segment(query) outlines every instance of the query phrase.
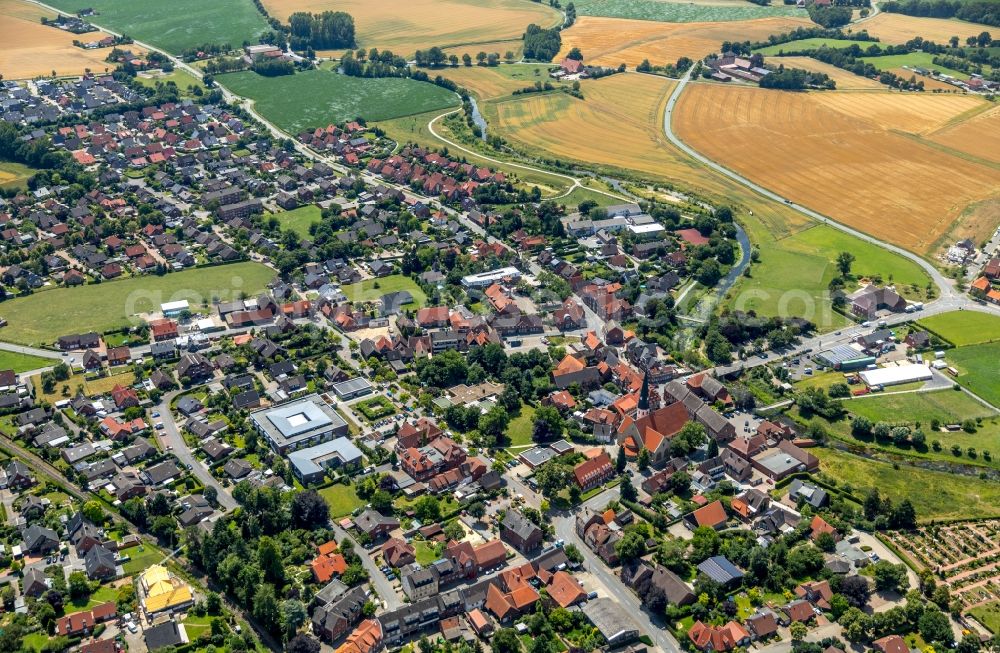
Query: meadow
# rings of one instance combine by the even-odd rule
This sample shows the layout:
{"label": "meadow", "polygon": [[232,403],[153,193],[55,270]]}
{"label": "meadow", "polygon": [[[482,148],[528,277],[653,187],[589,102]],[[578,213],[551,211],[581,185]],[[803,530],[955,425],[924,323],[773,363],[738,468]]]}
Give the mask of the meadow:
{"label": "meadow", "polygon": [[50,366],[57,364],[60,360],[7,351],[0,351],[0,370],[8,370],[13,369],[14,373],[19,373]]}
{"label": "meadow", "polygon": [[827,448],[812,449],[821,462],[820,470],[823,475],[836,481],[840,487],[850,485],[855,496],[863,497],[869,489],[877,487],[882,495],[890,498],[897,504],[907,498],[913,503],[919,521],[992,517],[1000,515],[1000,484],[992,481],[924,469],[903,464],[897,470],[892,463],[873,460]]}
{"label": "meadow", "polygon": [[933,332],[957,347],[992,342],[1000,339],[1000,317],[987,313],[975,311],[954,311],[940,314],[920,319],[917,326]]}
{"label": "meadow", "polygon": [[[874,66],[881,71],[889,71],[907,68],[919,67],[964,80],[969,78],[968,74],[933,63],[934,55],[924,52],[912,52],[900,55],[881,56],[873,57],[862,57],[861,60]],[[911,69],[908,74],[913,74]],[[990,67],[986,66],[987,72]],[[918,76],[918,80],[923,79]]]}
{"label": "meadow", "polygon": [[758,18],[780,16],[804,16],[806,11],[793,6],[777,5],[764,7],[743,2],[720,0],[704,2],[687,2],[663,0],[580,0],[574,3],[579,16],[597,16],[677,23],[703,22],[742,21]]}
{"label": "meadow", "polygon": [[359,78],[340,75],[331,71],[315,69],[286,76],[269,78],[247,71],[221,75],[216,80],[237,94],[252,99],[259,113],[280,128],[293,135],[305,130],[362,117],[370,121],[379,121],[451,107],[458,105],[458,97],[453,93],[435,85],[403,78]]}
{"label": "meadow", "polygon": [[306,205],[292,210],[275,214],[283,229],[289,229],[293,231],[302,238],[310,238],[309,228],[312,224],[320,222],[322,217],[320,208],[315,205]]}
{"label": "meadow", "polygon": [[[562,51],[559,56],[563,56],[575,47],[580,48],[588,63],[616,67],[622,63],[634,67],[646,59],[656,65],[672,64],[683,55],[696,60],[718,51],[721,43],[728,40],[762,40],[773,34],[785,32],[811,23],[807,18],[789,17],[777,17],[759,18],[737,22],[704,22],[662,23],[646,20],[634,20],[586,16],[580,15],[574,25],[562,32]],[[749,8],[749,3],[740,3]]]}
{"label": "meadow", "polygon": [[[0,0],[0,55],[0,72],[4,79],[29,79],[33,77],[51,75],[53,71],[60,76],[81,75],[88,69],[97,72],[114,67],[104,60],[109,51],[100,49],[86,50],[73,45],[73,39],[85,41],[98,40],[105,35],[99,32],[77,35],[52,27],[41,25],[41,17],[55,18],[55,13],[21,0]],[[0,185],[4,181],[0,171]],[[137,52],[143,49],[134,48]]]}
{"label": "meadow", "polygon": [[244,41],[256,42],[257,36],[270,28],[250,0],[172,0],[168,3],[157,0],[91,0],[83,5],[77,0],[47,0],[48,4],[68,13],[74,13],[83,6],[92,7],[98,15],[88,19],[92,23],[176,54],[206,44],[229,44],[234,47],[240,47]]}
{"label": "meadow", "polygon": [[[561,15],[546,3],[535,3],[522,0],[384,0],[377,2],[366,0],[264,0],[264,5],[270,14],[284,21],[292,13],[298,11],[346,11],[354,17],[359,47],[385,49],[408,57],[418,49],[426,49],[433,46],[444,47],[468,46],[472,57],[481,49],[474,45],[496,45],[490,42],[519,39],[527,26],[532,23],[548,27],[558,25]],[[514,43],[498,52],[502,53],[519,45]]]}
{"label": "meadow", "polygon": [[350,302],[366,302],[375,301],[385,294],[405,290],[410,292],[413,297],[414,301],[409,307],[414,308],[422,308],[426,302],[426,295],[413,280],[400,274],[396,274],[377,279],[368,279],[352,284],[342,286],[341,290]]}
{"label": "meadow", "polygon": [[996,407],[1000,407],[1000,341],[991,343],[967,346],[947,351],[946,360],[960,371],[960,375],[956,378],[960,384]]}
{"label": "meadow", "polygon": [[966,237],[979,241],[996,227],[987,220],[966,219],[966,208],[1000,194],[1000,178],[995,170],[912,138],[958,122],[990,107],[978,98],[952,95],[869,93],[796,93],[698,83],[688,88],[675,107],[674,128],[679,137],[696,150],[775,192],[851,226],[922,254],[932,252],[948,239]]}
{"label": "meadow", "polygon": [[[276,273],[260,263],[243,262],[233,264],[171,273],[161,276],[143,276],[71,288],[57,288],[7,300],[0,307],[0,312],[9,324],[0,331],[0,340],[30,345],[52,344],[59,336],[90,331],[101,332],[135,324],[140,314],[158,311],[160,304],[169,301],[187,299],[196,311],[203,301],[226,300],[239,297],[241,293],[252,294],[263,290]],[[52,306],[58,306],[59,311],[53,311]]]}
{"label": "meadow", "polygon": [[330,515],[334,518],[339,518],[349,515],[356,509],[363,506],[364,502],[357,496],[353,486],[336,483],[317,491],[330,506]]}
{"label": "meadow", "polygon": [[20,188],[25,188],[28,180],[36,171],[29,166],[19,163],[0,160],[0,189],[5,189],[10,190]]}
{"label": "meadow", "polygon": [[800,53],[824,47],[831,48],[845,48],[855,44],[865,47],[866,44],[847,39],[817,38],[807,38],[765,47],[754,51],[765,56],[774,56],[783,53]]}
{"label": "meadow", "polygon": [[185,93],[190,86],[205,88],[201,81],[185,70],[181,69],[175,69],[171,72],[165,74],[160,71],[136,76],[134,80],[146,87],[155,88],[158,83],[164,83],[173,82],[183,94],[190,95]]}
{"label": "meadow", "polygon": [[549,82],[556,86],[566,85],[551,79],[547,74],[551,66],[544,64],[505,64],[493,67],[481,66],[461,66],[444,69],[441,74],[469,91],[480,99],[486,100],[509,96],[515,91],[534,85],[535,81]]}

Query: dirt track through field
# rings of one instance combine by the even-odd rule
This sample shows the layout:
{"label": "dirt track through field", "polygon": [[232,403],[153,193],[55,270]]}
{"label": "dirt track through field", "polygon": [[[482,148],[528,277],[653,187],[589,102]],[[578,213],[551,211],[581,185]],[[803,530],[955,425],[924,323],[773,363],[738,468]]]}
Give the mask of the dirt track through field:
{"label": "dirt track through field", "polygon": [[959,221],[969,205],[1000,195],[1000,176],[996,168],[980,165],[921,143],[913,134],[928,133],[974,110],[979,99],[961,96],[860,93],[790,93],[745,87],[699,83],[688,86],[675,109],[674,129],[683,140],[698,151],[758,183],[855,228],[920,253],[935,249],[944,236],[982,238],[996,225],[988,220]]}

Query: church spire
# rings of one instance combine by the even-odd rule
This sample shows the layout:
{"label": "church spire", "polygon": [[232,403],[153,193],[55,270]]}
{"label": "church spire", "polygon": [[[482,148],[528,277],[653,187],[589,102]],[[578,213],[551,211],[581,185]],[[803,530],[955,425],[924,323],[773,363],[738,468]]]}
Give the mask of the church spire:
{"label": "church spire", "polygon": [[637,408],[640,416],[643,416],[649,413],[649,374],[647,370],[644,375]]}

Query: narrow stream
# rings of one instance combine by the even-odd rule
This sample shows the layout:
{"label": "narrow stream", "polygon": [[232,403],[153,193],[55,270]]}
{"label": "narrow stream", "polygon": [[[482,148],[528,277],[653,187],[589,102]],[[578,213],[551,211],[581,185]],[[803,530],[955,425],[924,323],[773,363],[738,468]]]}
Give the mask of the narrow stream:
{"label": "narrow stream", "polygon": [[487,124],[479,110],[475,98],[470,96],[469,99],[472,109],[472,118],[475,125],[480,129],[482,141],[487,141]]}

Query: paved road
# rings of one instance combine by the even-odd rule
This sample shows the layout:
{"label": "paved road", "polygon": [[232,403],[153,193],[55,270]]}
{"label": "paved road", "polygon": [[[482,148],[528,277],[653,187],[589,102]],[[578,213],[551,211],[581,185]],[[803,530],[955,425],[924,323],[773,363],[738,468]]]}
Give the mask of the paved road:
{"label": "paved road", "polygon": [[962,295],[955,287],[953,280],[946,277],[930,262],[900,247],[882,241],[862,232],[837,222],[828,217],[813,210],[795,203],[765,188],[706,157],[683,142],[672,130],[672,118],[675,105],[690,79],[693,68],[684,75],[673,90],[668,101],[664,115],[664,131],[669,140],[677,147],[694,159],[756,193],[774,201],[779,202],[815,220],[829,225],[834,228],[904,257],[920,266],[931,278],[939,289],[941,298],[954,298]]}
{"label": "paved road", "polygon": [[170,407],[170,402],[184,391],[174,391],[163,396],[162,400],[155,410],[159,413],[159,417],[152,419],[162,421],[164,428],[155,432],[163,450],[170,449],[183,465],[189,466],[192,472],[202,483],[206,487],[216,488],[218,504],[228,510],[232,510],[239,505],[228,490],[224,487],[194,455],[187,445],[173,417]]}
{"label": "paved road", "polygon": [[335,534],[338,542],[343,542],[346,538],[353,542],[360,559],[378,593],[385,602],[387,610],[394,610],[402,606],[403,602],[398,595],[392,583],[382,573],[371,554],[375,552],[374,548],[370,551],[364,549],[350,534],[335,523],[331,523],[331,527]]}
{"label": "paved road", "polygon": [[583,542],[577,535],[575,529],[575,512],[587,507],[595,509],[603,508],[608,502],[619,497],[619,488],[613,487],[593,497],[585,502],[573,512],[568,512],[553,518],[556,535],[566,541],[574,543],[583,555],[586,569],[602,584],[604,591],[598,594],[611,598],[622,606],[627,614],[636,622],[642,632],[649,635],[655,645],[656,650],[671,653],[677,653],[681,650],[678,642],[667,629],[663,615],[653,615],[646,610],[638,596],[628,589],[600,559]]}

